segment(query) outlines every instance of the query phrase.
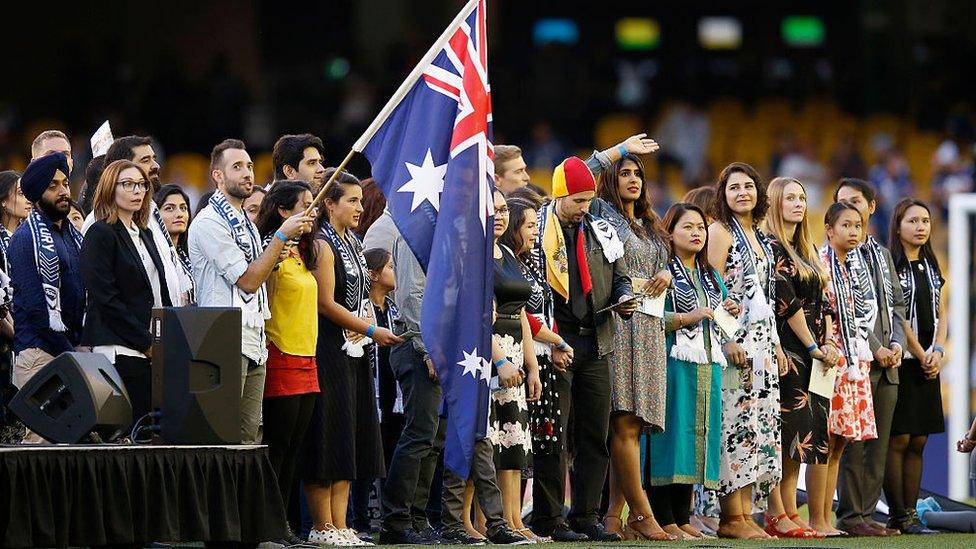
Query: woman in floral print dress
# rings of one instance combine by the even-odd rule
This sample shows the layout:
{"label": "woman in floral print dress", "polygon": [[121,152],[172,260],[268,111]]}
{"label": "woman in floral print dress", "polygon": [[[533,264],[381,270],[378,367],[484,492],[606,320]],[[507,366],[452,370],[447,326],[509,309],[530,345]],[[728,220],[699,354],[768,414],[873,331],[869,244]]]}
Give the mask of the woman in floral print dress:
{"label": "woman in floral print dress", "polygon": [[[783,461],[783,479],[778,489],[770,495],[767,532],[786,537],[821,537],[839,532],[823,517],[827,474],[829,397],[809,391],[812,369],[835,365],[840,355],[828,335],[832,330],[833,313],[827,306],[826,288],[827,274],[810,234],[806,192],[801,182],[792,178],[775,178],[768,187],[770,209],[762,226],[768,234],[776,239],[772,244],[777,273],[776,300],[777,328],[789,365],[786,373],[780,376]],[[796,488],[801,464],[806,464],[806,487],[810,511],[810,526],[800,518],[797,508]],[[815,366],[814,359],[821,362]]]}
{"label": "woman in floral print dress", "polygon": [[738,316],[739,328],[723,349],[732,365],[723,376],[723,403],[721,469],[719,488],[721,507],[719,537],[745,539],[767,539],[771,538],[751,518],[753,506],[764,507],[767,496],[781,480],[779,376],[787,364],[778,340],[775,315],[772,306],[775,295],[773,254],[768,237],[757,227],[768,207],[765,186],[755,169],[744,163],[732,163],[723,170],[716,186],[716,222],[709,227],[708,257],[711,264],[720,270],[732,298],[741,303],[741,311]]}
{"label": "woman in floral print dress", "polygon": [[[832,495],[836,486],[840,460],[847,442],[877,438],[870,375],[872,355],[869,347],[868,338],[874,325],[877,309],[870,276],[857,250],[863,229],[861,215],[855,207],[845,201],[830,205],[825,216],[825,225],[828,241],[820,250],[821,257],[827,267],[829,279],[828,290],[829,305],[836,314],[832,337],[841,353],[828,422],[829,431],[831,435],[828,468],[827,493]],[[825,516],[830,517],[832,500],[825,501]]]}

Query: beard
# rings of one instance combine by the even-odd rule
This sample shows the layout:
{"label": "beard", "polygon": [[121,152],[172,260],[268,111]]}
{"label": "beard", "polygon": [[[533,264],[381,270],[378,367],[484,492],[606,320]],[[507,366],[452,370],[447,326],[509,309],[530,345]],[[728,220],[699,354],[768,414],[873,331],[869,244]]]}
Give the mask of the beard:
{"label": "beard", "polygon": [[53,221],[57,222],[66,219],[70,211],[70,199],[66,197],[59,198],[52,202],[47,201],[43,196],[38,200],[37,204],[44,214]]}
{"label": "beard", "polygon": [[151,185],[153,193],[158,192],[161,186],[161,183],[159,175],[159,170],[157,169],[148,173],[148,177]]}
{"label": "beard", "polygon": [[224,184],[224,192],[230,196],[242,200],[249,198],[254,193],[254,186],[252,183],[250,192],[244,189],[244,183],[234,183],[232,184],[228,182]]}

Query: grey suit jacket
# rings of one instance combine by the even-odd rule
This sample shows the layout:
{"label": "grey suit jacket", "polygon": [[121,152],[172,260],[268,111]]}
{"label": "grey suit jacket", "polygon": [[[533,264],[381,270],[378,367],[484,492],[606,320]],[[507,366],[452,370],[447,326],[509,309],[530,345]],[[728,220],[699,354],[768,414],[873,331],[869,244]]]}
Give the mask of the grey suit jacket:
{"label": "grey suit jacket", "polygon": [[[875,351],[881,347],[888,347],[893,343],[897,343],[905,350],[907,346],[904,330],[904,323],[906,316],[906,309],[903,294],[892,257],[888,249],[882,247],[883,256],[888,265],[888,269],[892,279],[891,283],[893,299],[893,318],[889,318],[886,305],[880,298],[883,286],[882,271],[867,257],[876,294],[879,298],[878,305],[879,309],[873,332],[870,336],[869,340],[871,351]],[[873,364],[870,375],[872,382],[877,382],[883,374],[889,383],[899,384],[898,368],[882,368]]]}

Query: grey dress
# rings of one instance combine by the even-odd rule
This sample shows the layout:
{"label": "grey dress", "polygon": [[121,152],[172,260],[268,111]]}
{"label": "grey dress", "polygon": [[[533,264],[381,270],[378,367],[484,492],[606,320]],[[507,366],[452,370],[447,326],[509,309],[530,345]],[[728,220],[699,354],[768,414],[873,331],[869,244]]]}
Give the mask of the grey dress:
{"label": "grey dress", "polygon": [[[614,352],[608,356],[611,375],[611,398],[613,412],[632,412],[643,421],[652,432],[662,431],[665,424],[667,377],[667,356],[664,323],[663,319],[648,315],[637,311],[629,321],[616,317],[617,331],[614,343]],[[631,276],[637,278],[651,278],[658,272],[667,268],[668,250],[655,236],[643,237],[632,231],[623,216],[607,202],[596,198],[590,212],[609,221],[617,231],[625,247],[625,258]]]}

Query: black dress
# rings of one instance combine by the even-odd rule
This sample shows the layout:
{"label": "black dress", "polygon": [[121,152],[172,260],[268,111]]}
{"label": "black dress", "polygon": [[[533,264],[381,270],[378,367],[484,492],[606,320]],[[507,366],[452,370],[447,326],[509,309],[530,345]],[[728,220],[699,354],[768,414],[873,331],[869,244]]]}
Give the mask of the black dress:
{"label": "black dress", "polygon": [[790,362],[790,368],[786,374],[780,376],[780,388],[783,450],[794,461],[811,464],[826,464],[828,455],[828,420],[830,405],[829,399],[808,391],[811,376],[812,360],[806,347],[788,324],[788,319],[801,309],[807,321],[807,326],[819,346],[826,340],[826,328],[825,315],[831,314],[819,275],[807,279],[801,278],[794,262],[785,249],[778,241],[773,241],[772,246],[776,263],[777,280],[776,285],[776,316],[781,345]]}
{"label": "black dress", "polygon": [[[502,246],[502,258],[494,261],[494,292],[497,316],[493,328],[493,336],[513,364],[520,368],[524,367],[521,313],[531,295],[530,283],[523,274],[520,262],[508,248]],[[528,404],[526,398],[526,388],[524,383],[518,387],[497,390],[492,393],[491,419],[488,436],[495,448],[496,468],[500,470],[523,470],[527,465],[532,446],[532,439],[529,427]]]}
{"label": "black dress", "polygon": [[[892,435],[908,434],[913,435],[923,435],[945,432],[940,376],[930,380],[926,379],[919,360],[910,354],[903,361],[899,369],[898,399],[895,410],[891,430]],[[922,348],[928,351],[934,340],[936,325],[932,302],[932,291],[924,263],[920,261],[910,261],[910,268],[914,283],[914,305],[906,303],[909,313],[908,323],[917,327],[917,338]],[[903,289],[907,290],[907,272],[900,270]],[[937,275],[937,280],[942,281],[941,276]],[[913,311],[915,318],[911,318]]]}
{"label": "black dress", "polygon": [[[385,476],[385,467],[374,382],[370,362],[371,350],[368,346],[363,357],[351,358],[342,348],[344,342],[343,329],[319,313],[316,358],[320,388],[306,436],[303,481],[314,483],[328,483],[340,480],[374,479]],[[343,305],[346,291],[346,272],[340,259],[341,253],[329,239],[319,237],[331,247],[335,258],[335,301]],[[358,241],[347,231],[347,254],[355,258],[362,253]]]}

